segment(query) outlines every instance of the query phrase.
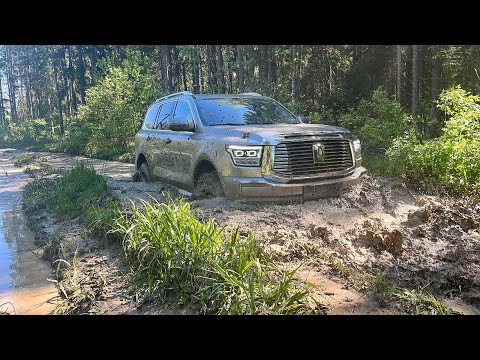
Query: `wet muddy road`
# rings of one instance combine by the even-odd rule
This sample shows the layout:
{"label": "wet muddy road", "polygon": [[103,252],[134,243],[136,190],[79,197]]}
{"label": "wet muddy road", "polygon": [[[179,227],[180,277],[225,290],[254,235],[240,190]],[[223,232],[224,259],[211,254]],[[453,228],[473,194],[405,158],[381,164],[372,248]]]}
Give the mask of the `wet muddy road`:
{"label": "wet muddy road", "polygon": [[9,160],[13,153],[2,151],[0,155],[0,312],[7,312],[11,314],[47,314],[53,309],[57,291],[54,285],[46,279],[52,278],[52,267],[48,262],[41,260],[41,256],[33,243],[33,235],[26,226],[21,207],[21,194],[23,186],[29,181],[28,175],[23,173],[20,168],[14,166]]}

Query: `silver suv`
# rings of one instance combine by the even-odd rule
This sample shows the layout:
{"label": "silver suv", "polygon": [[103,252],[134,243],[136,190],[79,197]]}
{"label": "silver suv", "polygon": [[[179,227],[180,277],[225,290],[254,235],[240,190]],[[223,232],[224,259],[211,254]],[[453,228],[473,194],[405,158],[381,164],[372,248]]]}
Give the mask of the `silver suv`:
{"label": "silver suv", "polygon": [[275,100],[255,93],[233,94],[196,94],[187,91],[162,97],[149,107],[142,126],[135,138],[137,178],[149,181],[158,178],[184,189],[192,191],[194,196],[224,196],[230,199],[265,201],[292,199],[303,200],[340,195],[344,189],[359,182],[366,170],[362,165],[360,141],[346,129],[327,125],[306,124]]}

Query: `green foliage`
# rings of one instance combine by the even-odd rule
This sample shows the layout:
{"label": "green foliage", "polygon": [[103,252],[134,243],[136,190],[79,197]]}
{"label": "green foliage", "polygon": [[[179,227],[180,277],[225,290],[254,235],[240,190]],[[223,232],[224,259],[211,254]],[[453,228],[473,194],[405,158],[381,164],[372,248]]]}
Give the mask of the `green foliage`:
{"label": "green foliage", "polygon": [[407,135],[397,138],[386,153],[392,165],[391,172],[417,184],[429,191],[445,191],[453,195],[480,195],[480,106],[479,97],[472,95],[458,86],[447,91],[443,91],[439,98],[438,105],[449,117],[442,131],[442,135],[435,139],[422,141],[414,130],[410,131]]}
{"label": "green foliage", "polygon": [[38,179],[27,184],[23,193],[23,205],[26,212],[30,212],[40,209],[46,209],[52,212],[61,218],[72,218],[82,214],[93,204],[105,198],[108,193],[108,188],[105,180],[101,176],[96,174],[95,170],[83,164],[79,164],[72,169],[64,172],[61,176],[54,179]]}
{"label": "green foliage", "polygon": [[214,223],[213,219],[203,222],[197,219],[189,204],[182,201],[175,202],[171,200],[167,203],[143,203],[142,209],[132,202],[131,209],[132,214],[122,215],[118,217],[115,231],[123,237],[123,247],[135,278],[139,286],[147,288],[146,297],[152,297],[158,294],[166,296],[168,291],[174,290],[181,304],[188,300],[199,302],[204,313],[231,314],[280,314],[309,313],[314,312],[306,303],[308,291],[295,283],[293,279],[294,272],[282,272],[272,262],[251,234],[245,239],[241,239],[237,231],[233,230],[228,233]]}
{"label": "green foliage", "polygon": [[365,153],[383,153],[391,144],[394,139],[402,134],[405,130],[407,125],[408,119],[398,102],[389,96],[381,87],[373,92],[371,99],[367,100],[361,100],[356,108],[349,113],[341,115],[339,119],[339,125],[346,128],[359,137],[362,142],[362,148]]}
{"label": "green foliage", "polygon": [[154,80],[152,64],[146,59],[142,59],[138,52],[128,52],[127,57],[122,66],[116,67],[112,66],[107,68],[105,76],[93,87],[87,90],[86,105],[80,107],[75,119],[76,127],[82,129],[81,133],[77,134],[74,127],[67,135],[65,145],[72,146],[74,151],[84,152],[88,155],[102,158],[111,159],[127,152],[131,152],[134,147],[134,136],[140,126],[148,106],[155,98],[157,93]]}
{"label": "green foliage", "polygon": [[51,128],[44,119],[36,119],[20,123],[19,124],[11,123],[4,125],[0,124],[0,146],[23,147],[30,147],[33,151],[38,151],[42,150],[56,138],[51,132]]}

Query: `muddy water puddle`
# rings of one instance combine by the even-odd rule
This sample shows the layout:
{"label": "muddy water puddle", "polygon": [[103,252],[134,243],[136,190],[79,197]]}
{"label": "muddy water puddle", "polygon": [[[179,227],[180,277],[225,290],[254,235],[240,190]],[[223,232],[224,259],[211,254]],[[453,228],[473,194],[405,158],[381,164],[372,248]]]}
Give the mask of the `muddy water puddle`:
{"label": "muddy water puddle", "polygon": [[54,301],[58,293],[54,285],[46,279],[53,278],[52,269],[49,263],[41,259],[41,255],[34,245],[33,235],[26,226],[21,207],[21,194],[23,186],[28,182],[28,177],[18,168],[14,167],[8,159],[12,155],[1,150],[0,155],[0,312],[7,312],[11,314],[47,314],[54,308]]}

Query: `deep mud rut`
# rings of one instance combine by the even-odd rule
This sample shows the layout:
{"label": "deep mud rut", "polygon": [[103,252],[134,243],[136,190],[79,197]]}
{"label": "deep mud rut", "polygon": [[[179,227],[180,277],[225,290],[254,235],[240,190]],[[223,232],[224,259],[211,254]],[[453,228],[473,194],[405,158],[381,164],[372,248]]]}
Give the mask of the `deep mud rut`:
{"label": "deep mud rut", "polygon": [[[257,239],[265,244],[270,253],[280,265],[286,268],[299,268],[297,276],[317,285],[318,298],[328,314],[391,314],[402,313],[398,304],[379,300],[373,290],[364,290],[350,278],[342,273],[336,263],[372,275],[381,274],[395,286],[411,289],[427,285],[429,290],[457,313],[480,314],[480,204],[469,204],[465,201],[426,195],[410,190],[400,181],[388,178],[367,176],[362,183],[349,189],[341,197],[308,201],[302,204],[255,204],[229,201],[223,198],[192,200],[191,204],[202,216],[215,218],[216,222],[229,228],[238,227],[241,233],[255,232]],[[95,239],[82,239],[81,229],[77,229],[77,241],[81,248],[80,264],[93,266],[112,277],[100,292],[97,307],[106,313],[195,313],[194,309],[168,306],[139,309],[133,298],[129,297],[124,276],[121,270],[121,248],[116,244],[101,244]],[[107,178],[108,184],[116,196],[125,200],[155,198],[162,202],[167,195],[180,196],[177,189],[166,184],[134,182],[132,177],[134,165],[91,159],[87,161]],[[86,159],[59,154],[35,153],[53,168],[67,167]],[[49,234],[66,226],[51,219],[42,219]]]}

